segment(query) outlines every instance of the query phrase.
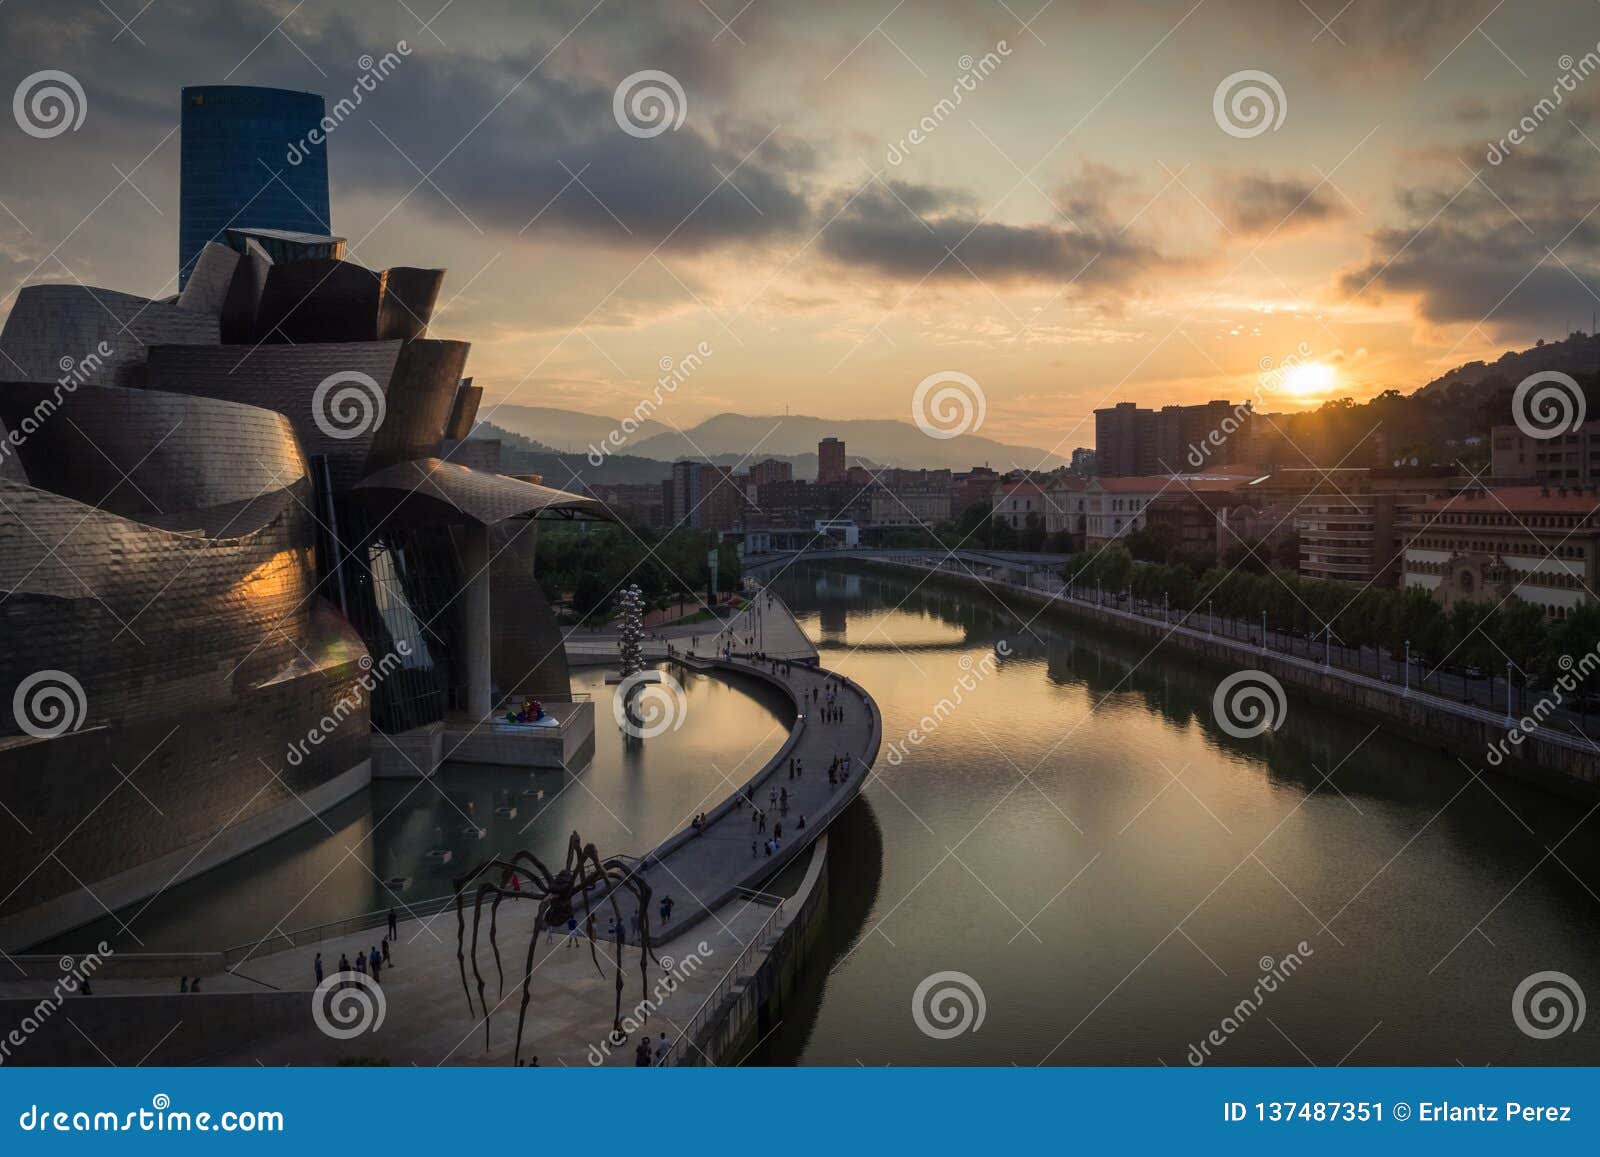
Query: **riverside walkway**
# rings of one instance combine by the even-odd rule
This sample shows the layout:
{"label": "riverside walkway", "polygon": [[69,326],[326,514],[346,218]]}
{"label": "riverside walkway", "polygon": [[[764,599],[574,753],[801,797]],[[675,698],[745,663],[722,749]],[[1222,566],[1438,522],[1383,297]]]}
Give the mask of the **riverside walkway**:
{"label": "riverside walkway", "polygon": [[[736,671],[786,690],[797,709],[789,737],[771,760],[746,782],[726,781],[719,802],[706,801],[707,824],[697,833],[683,816],[683,828],[638,861],[656,904],[670,896],[674,905],[670,923],[651,911],[654,948],[660,960],[641,989],[638,948],[622,949],[624,1016],[648,996],[657,1002],[643,1030],[654,1038],[665,1032],[679,1056],[764,959],[797,908],[757,889],[783,868],[800,858],[861,789],[882,740],[881,719],[871,698],[853,682],[816,667],[816,650],[782,602],[762,592],[733,620],[672,638],[673,663],[690,669]],[[314,1064],[353,1058],[378,1058],[393,1064],[511,1064],[527,945],[534,934],[535,903],[513,902],[501,906],[498,936],[505,975],[502,989],[484,927],[478,955],[491,1011],[488,1045],[481,1011],[469,1012],[457,963],[455,907],[435,904],[400,910],[391,966],[381,974],[385,1016],[379,1029],[336,1040],[319,1030],[312,1017],[313,959],[321,952],[325,975],[385,937],[381,917],[292,934],[278,930],[226,954],[226,971],[206,976],[202,994],[177,995],[176,977],[96,982],[105,1024],[82,1023],[101,1056],[114,1063]],[[608,1043],[615,1003],[615,946],[597,942],[603,973],[596,969],[587,943],[540,931],[521,1059],[537,1056],[541,1065],[632,1064],[637,1033],[621,1044]],[[850,775],[830,786],[829,763],[849,754]],[[825,723],[822,709],[831,690],[844,718]],[[599,942],[611,917],[610,904],[595,909]],[[782,824],[781,849],[768,857],[764,843]],[[747,796],[768,813],[766,831],[760,831]],[[781,789],[790,797],[786,814],[769,801]],[[801,891],[816,885],[821,865],[812,863]],[[659,991],[667,975],[675,981],[669,994]],[[218,1026],[213,1034],[196,1032],[208,1022]],[[750,649],[788,657],[762,659]]]}

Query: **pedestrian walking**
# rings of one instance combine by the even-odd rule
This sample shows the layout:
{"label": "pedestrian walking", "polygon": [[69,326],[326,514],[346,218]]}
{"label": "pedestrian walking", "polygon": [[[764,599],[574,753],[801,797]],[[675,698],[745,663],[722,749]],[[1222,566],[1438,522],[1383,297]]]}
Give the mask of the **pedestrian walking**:
{"label": "pedestrian walking", "polygon": [[367,972],[367,957],[358,950],[356,954],[355,963],[355,970],[364,976]]}
{"label": "pedestrian walking", "polygon": [[385,967],[392,967],[390,940],[386,937],[380,943],[380,948],[382,953],[383,963]]}
{"label": "pedestrian walking", "polygon": [[390,939],[397,939],[397,918],[395,910],[392,907],[388,912],[388,931]]}
{"label": "pedestrian walking", "polygon": [[[319,951],[315,956],[314,963],[314,973],[316,985],[320,985],[324,978],[324,969],[322,959],[322,955]],[[183,990],[186,990],[186,982]]]}

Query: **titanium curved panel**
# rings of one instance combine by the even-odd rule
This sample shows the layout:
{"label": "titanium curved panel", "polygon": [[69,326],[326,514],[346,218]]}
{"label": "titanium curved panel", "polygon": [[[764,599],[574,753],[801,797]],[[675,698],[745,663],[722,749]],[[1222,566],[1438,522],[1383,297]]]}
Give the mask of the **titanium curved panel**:
{"label": "titanium curved panel", "polygon": [[[113,513],[144,519],[188,510],[242,503],[293,484],[307,473],[291,424],[282,414],[229,401],[113,386],[82,385],[67,393],[54,383],[0,383],[0,421],[26,435],[15,450],[32,485]],[[203,275],[204,260],[189,284],[192,288]]]}
{"label": "titanium curved panel", "polygon": [[[168,711],[192,711],[226,701],[243,688],[283,678],[321,648],[310,623],[317,599],[313,550],[315,523],[301,504],[310,502],[310,483],[303,480],[277,495],[264,497],[252,531],[235,537],[206,536],[202,528],[171,530],[136,522],[30,486],[0,482],[0,633],[0,692],[9,692],[41,666],[69,672],[85,690],[89,723],[110,723]],[[11,712],[0,712],[0,738],[23,733],[21,721]]]}
{"label": "titanium curved panel", "polygon": [[257,242],[252,239],[246,242],[246,250],[237,263],[222,305],[220,325],[220,341],[229,344],[254,344],[257,328],[257,320],[269,270],[274,263]]}
{"label": "titanium curved panel", "polygon": [[409,267],[392,267],[383,274],[383,292],[377,323],[376,336],[381,340],[394,339],[411,340],[425,337],[442,287],[445,271],[441,269],[425,269]]}
{"label": "titanium curved panel", "polygon": [[456,392],[445,432],[445,438],[459,441],[470,438],[483,395],[483,388],[474,386],[471,378],[465,378],[460,384]]}
{"label": "titanium curved panel", "polygon": [[403,523],[431,523],[443,518],[492,526],[510,518],[535,515],[546,510],[569,510],[609,521],[615,520],[609,508],[597,500],[509,477],[475,470],[433,457],[399,463],[379,471],[357,484],[355,490],[376,513],[375,523],[394,519]]}
{"label": "titanium curved panel", "polygon": [[165,343],[215,344],[220,337],[217,317],[126,293],[75,284],[30,285],[20,290],[0,336],[0,380],[60,382],[66,380],[108,385],[137,385],[137,369],[146,359],[147,346]]}
{"label": "titanium curved panel", "polygon": [[[359,342],[304,345],[221,346],[158,346],[151,348],[147,376],[150,389],[231,400],[278,412],[289,419],[307,457],[326,454],[335,491],[344,491],[363,475],[374,436],[371,426],[346,439],[333,436],[346,431],[330,408],[337,389],[325,394],[320,423],[314,403],[318,387],[332,375],[358,373],[372,380],[383,397],[387,425],[388,393],[403,344],[398,342]],[[359,409],[349,411],[359,418]]]}
{"label": "titanium curved panel", "polygon": [[374,434],[364,472],[371,472],[405,460],[435,456],[446,427],[471,345],[465,342],[421,339],[404,343],[387,389],[387,412],[383,422]]}
{"label": "titanium curved panel", "polygon": [[257,321],[257,340],[267,343],[313,343],[370,341],[377,340],[379,310],[383,292],[383,275],[352,262],[330,259],[313,259],[273,264],[268,273]]}
{"label": "titanium curved panel", "polygon": [[240,260],[240,254],[226,245],[210,240],[202,249],[176,304],[181,308],[220,317]]}

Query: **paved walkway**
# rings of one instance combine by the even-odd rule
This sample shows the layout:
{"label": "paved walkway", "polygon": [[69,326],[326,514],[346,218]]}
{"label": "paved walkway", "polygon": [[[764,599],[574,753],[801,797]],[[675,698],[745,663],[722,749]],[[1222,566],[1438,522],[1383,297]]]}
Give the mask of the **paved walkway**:
{"label": "paved walkway", "polygon": [[[857,686],[814,666],[816,650],[782,602],[763,593],[727,625],[673,642],[675,662],[697,669],[739,670],[785,687],[799,705],[795,726],[778,755],[748,783],[726,783],[726,798],[711,808],[703,834],[685,829],[640,861],[656,902],[671,896],[675,909],[667,926],[652,912],[652,931],[660,966],[650,966],[648,986],[641,988],[638,949],[624,948],[624,1014],[648,994],[660,1000],[646,1030],[676,1036],[718,986],[756,938],[770,939],[774,909],[748,893],[800,855],[859,790],[882,737],[875,705]],[[338,934],[323,941],[254,956],[235,966],[233,975],[206,978],[207,993],[300,989],[306,1002],[306,1019],[268,1040],[243,1040],[228,1056],[157,1058],[155,1063],[283,1064],[361,1057],[416,1064],[511,1064],[521,982],[537,904],[519,901],[502,903],[498,936],[505,975],[504,994],[496,972],[485,913],[477,956],[492,1014],[487,1048],[481,1014],[469,1011],[456,959],[455,910],[400,922],[390,968],[382,973],[385,1019],[379,1031],[336,1042],[318,1031],[310,1018],[313,959],[320,950],[327,975],[337,971],[340,955],[369,950],[386,932],[382,927]],[[633,1064],[633,1040],[612,1050],[605,1047],[615,1008],[614,948],[598,945],[603,974],[596,968],[586,939],[569,948],[563,936],[540,935],[522,1056],[539,1056],[541,1065]],[[95,987],[107,995],[174,991],[173,981],[104,981]],[[853,760],[849,778],[830,786],[829,763],[848,752]],[[830,691],[845,718],[837,722],[821,720]],[[770,858],[762,845],[782,824],[782,849]],[[745,791],[768,813],[766,831],[760,831]],[[786,815],[769,798],[780,788],[790,796]],[[605,933],[610,905],[596,913],[597,931]],[[771,655],[792,656],[790,663],[749,654],[764,648]],[[469,961],[466,976],[475,998],[476,984]],[[666,995],[660,985],[669,974],[675,983]],[[197,1015],[204,1014],[204,994],[195,1001]]]}

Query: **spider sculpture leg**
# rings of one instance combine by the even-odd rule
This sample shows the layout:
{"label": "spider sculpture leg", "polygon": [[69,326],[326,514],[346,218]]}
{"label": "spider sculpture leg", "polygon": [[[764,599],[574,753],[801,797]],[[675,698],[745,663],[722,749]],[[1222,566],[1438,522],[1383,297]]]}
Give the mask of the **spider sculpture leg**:
{"label": "spider sculpture leg", "polygon": [[530,937],[526,956],[522,992],[514,1054],[514,1061],[520,1062],[520,1053],[527,1009],[530,1002],[530,985],[533,972],[534,958],[550,903],[549,899],[544,899],[538,906],[533,933]]}

